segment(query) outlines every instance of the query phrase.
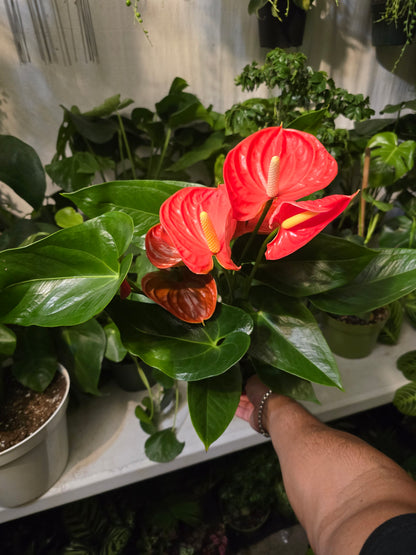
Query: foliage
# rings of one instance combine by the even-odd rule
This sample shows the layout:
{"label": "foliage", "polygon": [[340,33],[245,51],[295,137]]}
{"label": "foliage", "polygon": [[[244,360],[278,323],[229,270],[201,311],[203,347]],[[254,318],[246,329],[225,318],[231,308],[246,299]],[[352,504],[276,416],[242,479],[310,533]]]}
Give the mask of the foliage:
{"label": "foliage", "polygon": [[[248,206],[256,217],[242,215],[248,226],[231,241],[236,222],[228,211],[224,187],[206,188],[185,182],[153,180],[111,181],[64,193],[64,200],[73,202],[86,219],[83,223],[59,230],[23,246],[3,250],[0,255],[0,315],[2,356],[20,351],[19,339],[25,331],[25,345],[35,345],[41,333],[50,335],[53,341],[41,341],[47,351],[38,353],[56,367],[57,358],[67,366],[75,383],[86,392],[97,394],[102,361],[106,355],[120,361],[126,350],[133,358],[149,393],[135,411],[149,437],[145,450],[153,460],[166,461],[176,456],[184,446],[176,437],[175,417],[169,429],[158,430],[158,414],[165,403],[179,395],[173,380],[186,381],[192,422],[206,449],[222,434],[233,417],[246,375],[257,371],[265,382],[297,398],[315,400],[311,382],[341,387],[339,374],[333,357],[308,306],[310,302],[331,312],[353,313],[395,301],[416,289],[416,261],[412,250],[369,249],[342,239],[324,235],[313,238],[351,199],[336,195],[308,202],[294,200],[325,186],[337,172],[333,160],[312,135],[276,128],[262,131],[252,139],[253,147],[246,154],[244,141],[226,158],[224,176],[234,206],[244,213]],[[191,296],[179,296],[173,292],[189,286],[181,268],[177,287],[172,285],[178,254],[174,250],[184,248],[195,230],[193,247],[179,256],[187,264],[209,259],[204,274],[216,282],[214,315],[205,322],[194,324],[186,322],[183,314],[195,308]],[[261,184],[249,184],[239,164],[246,158],[247,166],[262,163],[252,175],[260,183],[269,168],[269,147],[261,142],[270,134],[277,142],[272,148],[280,152],[279,199],[266,202],[263,223],[255,222],[264,194]],[[200,201],[217,228],[230,243],[230,251],[216,251],[216,263],[192,203],[202,193]],[[170,281],[158,283],[155,304],[145,294],[143,276],[157,270],[148,257],[162,248],[157,262],[169,260],[161,272],[170,275]],[[292,149],[279,146],[280,140],[304,142],[311,157],[299,165]],[[160,399],[156,399],[142,368],[142,361],[155,369],[152,376],[161,384]],[[132,291],[127,299],[119,297],[119,289],[126,279]],[[246,202],[246,187],[258,188],[253,204]],[[264,240],[257,232],[267,223],[274,232]],[[176,221],[177,198],[189,204]],[[109,327],[119,333],[112,333],[112,348],[107,350]],[[340,204],[336,212],[327,207],[327,199]],[[242,261],[240,271],[231,258]],[[161,226],[161,236],[151,231]],[[149,250],[150,240],[157,243]]]}
{"label": "foliage", "polygon": [[264,84],[271,94],[271,98],[251,98],[235,105],[225,113],[227,132],[247,136],[261,128],[281,124],[287,127],[303,130],[314,134],[337,160],[344,165],[350,160],[347,129],[336,129],[336,118],[341,115],[353,121],[360,121],[368,118],[374,113],[369,106],[369,99],[360,94],[355,95],[335,85],[334,81],[323,71],[316,71],[307,65],[307,57],[301,52],[290,52],[277,48],[267,53],[265,63],[260,66],[256,61],[245,67],[240,75],[235,79],[236,85],[241,87],[243,91],[253,91]]}
{"label": "foliage", "polygon": [[205,108],[196,96],[185,91],[188,85],[182,78],[175,78],[166,96],[156,103],[154,111],[141,107],[134,108],[129,115],[121,112],[134,102],[130,99],[121,100],[119,94],[106,99],[102,105],[82,113],[76,105],[68,109],[63,107],[64,115],[58,134],[55,155],[46,170],[54,182],[67,192],[75,191],[92,183],[99,178],[102,182],[117,179],[189,179],[196,167],[207,184],[212,184],[213,169],[216,156],[224,150],[224,123],[222,115],[213,111],[211,107]]}
{"label": "foliage", "polygon": [[384,21],[393,24],[397,27],[402,27],[405,35],[405,43],[394,66],[393,71],[395,71],[409,45],[414,42],[416,29],[416,4],[414,0],[386,0],[385,5],[385,9],[379,21]]}
{"label": "foliage", "polygon": [[416,351],[409,351],[398,358],[397,363],[397,367],[410,382],[397,390],[394,397],[393,403],[400,412],[409,416],[416,416]]}
{"label": "foliage", "polygon": [[[259,10],[265,6],[268,2],[271,6],[271,11],[272,15],[280,20],[288,15],[290,7],[290,3],[289,0],[286,0],[286,5],[285,5],[283,13],[280,8],[283,4],[283,1],[279,3],[279,0],[249,0],[248,8],[248,12],[251,14],[255,13],[258,14]],[[314,0],[293,0],[294,4],[305,11],[309,10]]]}
{"label": "foliage", "polygon": [[[362,191],[363,219],[361,235],[366,245],[375,237],[379,246],[391,248],[396,247],[414,248],[416,228],[416,183],[415,179],[416,141],[416,101],[407,101],[394,105],[387,105],[380,113],[385,114],[396,114],[396,117],[376,118],[356,123],[355,128],[350,134],[351,143],[356,152],[360,152],[362,164],[364,168],[367,155],[369,163],[368,182],[361,181]],[[349,210],[340,223],[338,231],[345,235],[354,235],[357,228],[358,210]],[[345,195],[356,189],[357,174],[353,172],[349,178],[345,175],[338,183]]]}

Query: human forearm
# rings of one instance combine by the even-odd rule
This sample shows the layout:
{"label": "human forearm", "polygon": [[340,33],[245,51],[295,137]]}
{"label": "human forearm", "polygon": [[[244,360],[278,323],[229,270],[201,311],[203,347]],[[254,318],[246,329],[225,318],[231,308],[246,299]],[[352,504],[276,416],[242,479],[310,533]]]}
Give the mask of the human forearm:
{"label": "human forearm", "polygon": [[369,534],[380,524],[391,517],[408,512],[416,511],[416,484],[406,473],[392,461],[356,437],[330,428],[320,422],[296,402],[280,395],[272,395],[266,403],[263,416],[263,424],[270,434],[281,465],[284,482],[288,496],[294,510],[307,533],[312,546],[318,555],[356,555]]}

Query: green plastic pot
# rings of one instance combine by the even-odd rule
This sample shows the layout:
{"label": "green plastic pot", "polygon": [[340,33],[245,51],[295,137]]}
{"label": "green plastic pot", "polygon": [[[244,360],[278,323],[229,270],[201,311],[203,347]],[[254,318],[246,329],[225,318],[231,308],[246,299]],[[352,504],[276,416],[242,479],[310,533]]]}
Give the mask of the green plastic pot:
{"label": "green plastic pot", "polygon": [[323,313],[322,318],[322,332],[330,348],[334,354],[347,358],[352,359],[364,358],[370,355],[376,345],[378,336],[388,318],[388,314],[384,320],[366,324],[354,324],[331,317],[328,313]]}

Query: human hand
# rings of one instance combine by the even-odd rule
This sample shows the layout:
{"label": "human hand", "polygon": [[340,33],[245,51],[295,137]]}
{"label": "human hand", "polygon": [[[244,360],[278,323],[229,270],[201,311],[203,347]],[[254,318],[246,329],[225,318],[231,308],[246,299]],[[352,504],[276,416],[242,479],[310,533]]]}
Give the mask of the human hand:
{"label": "human hand", "polygon": [[252,427],[255,431],[260,432],[258,424],[258,415],[260,404],[264,396],[270,389],[264,384],[263,384],[257,375],[253,375],[248,380],[246,386],[246,394],[241,395],[239,405],[236,412],[237,416],[249,422]]}

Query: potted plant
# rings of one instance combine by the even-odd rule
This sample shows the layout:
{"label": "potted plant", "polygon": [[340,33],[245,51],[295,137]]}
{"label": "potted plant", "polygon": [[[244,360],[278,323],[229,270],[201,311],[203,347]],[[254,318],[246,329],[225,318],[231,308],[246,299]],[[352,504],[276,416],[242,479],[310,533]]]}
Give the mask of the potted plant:
{"label": "potted plant", "polygon": [[36,392],[19,384],[8,374],[9,379],[3,381],[4,395],[0,410],[0,506],[14,507],[31,501],[46,492],[58,479],[65,469],[68,458],[68,440],[66,418],[70,380],[67,372],[61,365],[60,370],[46,389],[41,392]]}
{"label": "potted plant", "polygon": [[284,10],[279,9],[283,3],[276,0],[250,0],[248,8],[249,13],[256,13],[258,19],[259,39],[261,47],[273,48],[277,47],[286,48],[296,46],[302,45],[307,10],[310,8],[311,0],[287,0]]}
{"label": "potted plant", "polygon": [[399,56],[394,65],[393,71],[395,71],[407,48],[414,40],[415,36],[416,22],[416,4],[414,0],[372,0],[371,6],[372,16],[372,44],[376,46],[403,45]]}
{"label": "potted plant", "polygon": [[[416,258],[412,249],[395,249],[395,265],[386,264],[392,253],[372,249],[338,238],[318,234],[345,209],[353,195],[331,195],[315,200],[298,200],[328,185],[336,175],[337,163],[316,138],[301,131],[273,127],[262,130],[241,141],[227,156],[224,166],[224,184],[215,188],[178,182],[154,180],[107,182],[64,194],[88,218],[82,223],[59,231],[29,245],[4,251],[0,254],[0,322],[7,325],[61,327],[81,326],[103,313],[119,328],[123,345],[132,354],[158,370],[159,380],[184,380],[187,384],[188,404],[193,424],[206,449],[224,432],[233,417],[240,398],[244,376],[255,370],[266,383],[298,398],[315,399],[311,382],[342,387],[334,358],[306,301],[310,300],[327,312],[348,313],[395,301],[416,288]],[[150,390],[149,397],[136,413],[152,432],[144,447],[150,458],[167,461],[181,452],[183,445],[176,437],[176,426],[160,431],[151,427],[154,410]],[[126,281],[132,291],[127,298],[120,299],[120,286]],[[305,152],[301,161],[292,153]]]}

